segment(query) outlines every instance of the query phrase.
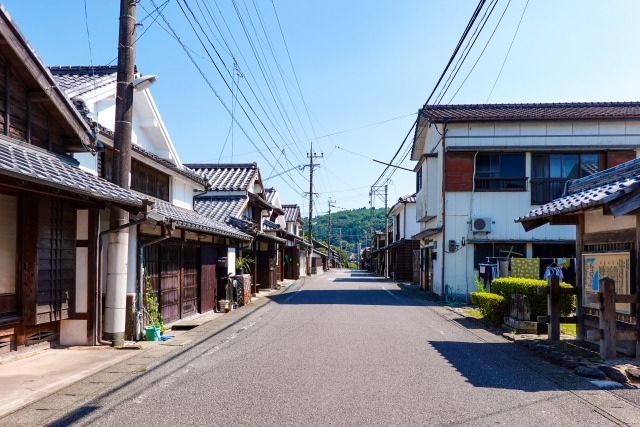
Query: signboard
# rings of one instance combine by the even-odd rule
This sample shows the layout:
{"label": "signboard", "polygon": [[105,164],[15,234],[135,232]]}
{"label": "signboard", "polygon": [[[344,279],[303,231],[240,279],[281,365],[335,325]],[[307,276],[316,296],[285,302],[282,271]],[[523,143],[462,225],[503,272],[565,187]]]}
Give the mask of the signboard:
{"label": "signboard", "polygon": [[[596,293],[600,292],[599,285],[599,281],[603,278],[609,277],[615,281],[615,286],[616,294],[630,294],[630,275],[631,265],[629,252],[622,252],[618,253],[595,253],[583,254],[583,281],[584,285],[583,300],[583,306],[598,309],[598,304],[585,304],[587,293]],[[630,314],[630,304],[626,303],[618,303],[616,306],[616,312],[626,314]]]}

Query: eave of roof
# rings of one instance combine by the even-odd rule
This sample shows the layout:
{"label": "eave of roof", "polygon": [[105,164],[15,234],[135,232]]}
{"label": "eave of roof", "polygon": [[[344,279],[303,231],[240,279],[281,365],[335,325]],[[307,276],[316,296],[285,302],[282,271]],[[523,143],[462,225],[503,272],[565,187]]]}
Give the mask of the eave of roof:
{"label": "eave of roof", "polygon": [[9,176],[53,188],[61,189],[94,199],[112,202],[122,205],[143,207],[145,200],[136,193],[118,186],[102,178],[98,177],[66,163],[61,160],[56,155],[29,145],[10,142],[0,138],[0,174]]}
{"label": "eave of roof", "polygon": [[283,215],[285,214],[283,210],[273,205],[266,200],[254,193],[248,193],[249,199],[261,208],[271,210],[279,214],[279,215]]}
{"label": "eave of roof", "polygon": [[626,214],[637,204],[633,201],[629,202],[629,198],[634,197],[640,199],[640,195],[637,194],[640,187],[640,159],[635,159],[617,166],[577,180],[571,181],[567,184],[567,193],[561,197],[530,211],[526,214],[514,220],[522,224],[526,231],[533,229],[550,222],[553,217],[574,214],[598,208],[604,205],[609,205],[615,217]]}
{"label": "eave of roof", "polygon": [[152,212],[156,213],[165,217],[165,222],[172,222],[179,228],[191,230],[237,239],[243,241],[248,241],[253,240],[251,236],[229,225],[199,214],[195,211],[175,206],[165,201],[156,200],[153,207]]}
{"label": "eave of roof", "polygon": [[[0,4],[0,35],[5,41],[10,50],[6,50],[8,56],[11,61],[14,72],[18,72],[30,81],[27,83],[37,85],[39,94],[40,93],[51,101],[55,107],[48,110],[63,128],[73,129],[73,138],[79,141],[78,147],[73,147],[78,151],[86,151],[93,148],[93,140],[91,131],[63,92],[57,85],[52,75],[43,62],[13,21],[6,8]],[[28,87],[29,91],[35,92],[35,87]],[[70,146],[69,151],[72,151]]]}
{"label": "eave of roof", "polygon": [[455,105],[425,105],[419,113],[431,123],[475,122],[482,121],[517,121],[564,120],[603,120],[640,119],[640,102],[569,102],[565,103],[539,103],[517,104],[477,104]]}
{"label": "eave of roof", "polygon": [[442,227],[436,227],[432,228],[426,229],[416,234],[411,237],[412,240],[420,240],[430,236],[438,234],[442,232]]}

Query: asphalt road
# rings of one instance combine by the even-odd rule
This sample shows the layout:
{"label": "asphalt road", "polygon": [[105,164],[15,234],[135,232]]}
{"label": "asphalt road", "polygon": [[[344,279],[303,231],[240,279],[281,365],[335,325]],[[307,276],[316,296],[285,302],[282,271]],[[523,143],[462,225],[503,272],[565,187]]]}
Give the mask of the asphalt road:
{"label": "asphalt road", "polygon": [[378,280],[362,272],[333,271],[290,288],[228,328],[215,332],[181,352],[158,362],[156,367],[100,394],[80,407],[69,408],[68,415],[48,425],[163,426],[346,426],[365,425],[423,426],[442,425],[465,426],[579,426],[640,425],[640,409],[624,404],[609,392],[595,389],[587,382],[482,329],[471,329],[452,311],[413,293],[400,289],[395,283]]}

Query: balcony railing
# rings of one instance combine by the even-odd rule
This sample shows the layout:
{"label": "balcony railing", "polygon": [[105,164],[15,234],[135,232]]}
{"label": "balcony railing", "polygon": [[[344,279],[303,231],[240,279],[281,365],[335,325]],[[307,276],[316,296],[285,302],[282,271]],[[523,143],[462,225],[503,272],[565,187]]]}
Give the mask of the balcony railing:
{"label": "balcony railing", "polygon": [[540,204],[544,204],[560,197],[563,194],[567,178],[531,178],[531,205]]}
{"label": "balcony railing", "polygon": [[475,191],[482,192],[511,192],[526,191],[527,187],[527,180],[526,176],[521,178],[475,178]]}

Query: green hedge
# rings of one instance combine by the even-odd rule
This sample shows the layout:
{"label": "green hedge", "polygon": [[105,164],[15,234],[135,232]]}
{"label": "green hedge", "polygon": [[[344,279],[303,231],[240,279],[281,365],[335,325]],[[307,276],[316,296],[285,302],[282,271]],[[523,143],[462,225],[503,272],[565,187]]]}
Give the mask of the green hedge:
{"label": "green hedge", "polygon": [[[507,310],[510,305],[511,295],[516,294],[526,295],[531,306],[531,319],[535,321],[537,317],[547,315],[547,295],[537,295],[537,289],[548,286],[547,280],[541,280],[512,277],[495,278],[491,283],[491,291],[505,298]],[[576,295],[560,295],[560,308],[562,316],[567,316],[574,312],[576,304]],[[573,288],[570,284],[562,282],[559,285],[564,288]]]}
{"label": "green hedge", "polygon": [[478,307],[482,314],[486,317],[493,323],[497,325],[502,323],[505,312],[507,309],[505,298],[494,293],[482,292],[470,292],[472,303]]}

